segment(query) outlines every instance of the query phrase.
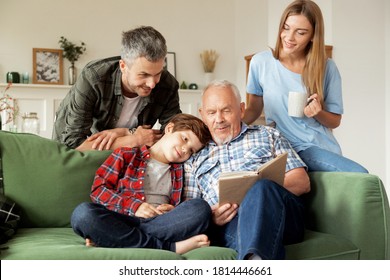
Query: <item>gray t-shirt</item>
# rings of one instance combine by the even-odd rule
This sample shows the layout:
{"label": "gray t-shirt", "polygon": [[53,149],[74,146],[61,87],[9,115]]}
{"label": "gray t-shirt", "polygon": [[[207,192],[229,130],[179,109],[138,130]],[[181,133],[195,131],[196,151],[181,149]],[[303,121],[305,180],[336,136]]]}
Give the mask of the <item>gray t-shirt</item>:
{"label": "gray t-shirt", "polygon": [[172,184],[169,164],[162,163],[158,161],[151,158],[148,163],[145,174],[144,185],[144,191],[147,203],[157,206],[163,204],[169,204],[170,200],[170,194],[172,190]]}

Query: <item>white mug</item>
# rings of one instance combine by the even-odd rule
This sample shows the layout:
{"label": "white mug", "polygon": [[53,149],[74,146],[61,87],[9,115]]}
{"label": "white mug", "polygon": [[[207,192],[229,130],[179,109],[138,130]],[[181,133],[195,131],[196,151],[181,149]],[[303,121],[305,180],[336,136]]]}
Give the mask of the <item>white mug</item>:
{"label": "white mug", "polygon": [[288,105],[288,115],[294,117],[298,117],[300,118],[304,116],[304,109],[307,104],[308,95],[306,93],[302,92],[297,92],[291,91],[289,92]]}

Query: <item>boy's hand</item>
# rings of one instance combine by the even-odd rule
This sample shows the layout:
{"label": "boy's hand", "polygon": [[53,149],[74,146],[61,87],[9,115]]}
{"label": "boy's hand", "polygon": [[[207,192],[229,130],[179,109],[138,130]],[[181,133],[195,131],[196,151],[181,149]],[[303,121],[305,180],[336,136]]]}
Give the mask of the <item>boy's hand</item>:
{"label": "boy's hand", "polygon": [[164,213],[166,213],[172,210],[173,208],[174,210],[174,206],[169,204],[162,204],[158,206],[157,209]]}
{"label": "boy's hand", "polygon": [[163,214],[163,212],[159,210],[155,207],[145,202],[141,204],[135,213],[136,218],[137,217],[144,218],[150,218],[159,215]]}

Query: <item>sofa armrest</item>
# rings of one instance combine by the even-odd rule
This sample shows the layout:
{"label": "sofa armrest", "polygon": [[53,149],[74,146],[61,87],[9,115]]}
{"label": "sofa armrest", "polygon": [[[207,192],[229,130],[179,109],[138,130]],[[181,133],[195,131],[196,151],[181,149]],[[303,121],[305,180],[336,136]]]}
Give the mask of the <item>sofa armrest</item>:
{"label": "sofa armrest", "polygon": [[311,192],[304,196],[307,203],[307,228],[316,231],[338,235],[348,239],[356,245],[361,250],[360,255],[360,259],[389,259],[389,234],[390,214],[389,205],[385,189],[381,180],[375,175],[360,173],[328,172],[310,172],[311,188]]}

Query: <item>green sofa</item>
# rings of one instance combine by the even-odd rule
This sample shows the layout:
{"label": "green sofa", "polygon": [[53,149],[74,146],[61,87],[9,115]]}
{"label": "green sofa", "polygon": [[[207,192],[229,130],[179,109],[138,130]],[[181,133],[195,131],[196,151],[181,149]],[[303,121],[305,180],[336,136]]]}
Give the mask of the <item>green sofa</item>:
{"label": "green sofa", "polygon": [[[95,171],[111,152],[92,151],[84,153],[70,149],[61,144],[35,135],[0,131],[0,153],[2,161],[2,170],[5,194],[22,208],[21,219],[17,233],[6,243],[1,245],[1,259],[17,259],[22,260],[33,259],[54,260],[69,259],[99,260],[156,259],[226,260],[236,259],[236,252],[230,249],[211,246],[194,250],[182,255],[168,251],[152,249],[122,249],[86,247],[83,239],[76,235],[70,227],[70,216],[75,206],[84,201],[89,201],[89,193]],[[310,174],[312,189],[311,193],[305,196],[308,209],[306,238],[302,243],[286,246],[287,259],[389,259],[389,206],[384,187],[380,179],[374,175],[351,173],[327,173],[320,172]]]}

